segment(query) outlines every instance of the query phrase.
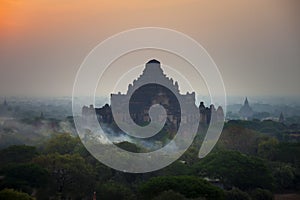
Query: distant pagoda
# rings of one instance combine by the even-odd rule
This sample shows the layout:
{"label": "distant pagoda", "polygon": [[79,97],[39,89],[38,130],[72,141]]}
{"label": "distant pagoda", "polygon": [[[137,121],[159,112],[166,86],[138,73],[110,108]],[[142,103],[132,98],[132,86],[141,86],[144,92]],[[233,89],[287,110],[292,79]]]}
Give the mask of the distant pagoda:
{"label": "distant pagoda", "polygon": [[280,123],[284,123],[285,120],[284,117],[283,113],[281,112],[278,120]]}
{"label": "distant pagoda", "polygon": [[244,105],[240,108],[239,113],[240,117],[245,120],[251,119],[252,118],[254,113],[252,109],[249,104],[247,97],[246,98],[244,102]]}
{"label": "distant pagoda", "polygon": [[6,96],[3,103],[3,106],[8,106],[8,104],[6,98]]}

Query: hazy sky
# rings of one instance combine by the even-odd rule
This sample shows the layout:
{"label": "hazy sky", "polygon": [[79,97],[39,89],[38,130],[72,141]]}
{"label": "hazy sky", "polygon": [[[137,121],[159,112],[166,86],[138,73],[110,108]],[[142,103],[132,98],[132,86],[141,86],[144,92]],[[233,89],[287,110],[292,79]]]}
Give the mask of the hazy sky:
{"label": "hazy sky", "polygon": [[0,96],[20,95],[49,96],[71,95],[75,75],[81,63],[90,50],[100,42],[110,36],[124,30],[140,27],[151,26],[170,28],[184,33],[192,37],[205,47],[218,66],[223,77],[228,95],[300,95],[300,11],[300,1],[294,0],[231,0],[227,1],[211,0],[207,1],[187,0],[128,0],[124,1],[114,0],[18,0],[0,0]]}

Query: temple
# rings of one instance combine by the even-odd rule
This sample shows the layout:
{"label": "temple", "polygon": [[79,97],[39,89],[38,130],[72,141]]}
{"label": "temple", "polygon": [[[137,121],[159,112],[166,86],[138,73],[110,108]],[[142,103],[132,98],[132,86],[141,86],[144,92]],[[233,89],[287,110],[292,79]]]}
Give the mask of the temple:
{"label": "temple", "polygon": [[[137,124],[142,126],[150,123],[149,110],[152,105],[159,104],[163,106],[166,110],[167,118],[165,127],[169,131],[177,130],[180,123],[186,123],[191,120],[195,120],[195,117],[190,115],[188,111],[181,113],[180,105],[176,96],[179,96],[183,101],[185,103],[192,105],[195,109],[199,109],[200,117],[199,123],[208,125],[212,118],[216,118],[212,121],[217,121],[224,120],[224,115],[222,107],[215,109],[214,104],[207,108],[202,101],[198,108],[195,103],[195,92],[180,94],[178,82],[168,77],[164,74],[159,61],[153,59],[146,63],[145,68],[140,76],[129,85],[126,94],[116,93],[118,94],[111,94],[111,102],[113,105],[117,105],[118,108],[114,108],[117,112],[117,116],[113,116],[111,106],[107,104],[100,108],[94,108],[92,104],[90,107],[84,106],[82,109],[82,115],[86,116],[95,110],[100,123],[110,124],[114,123],[114,117],[116,117],[125,123],[129,121],[128,116]],[[124,108],[125,102],[129,100],[129,110],[130,116],[126,115],[122,110]]]}
{"label": "temple", "polygon": [[251,119],[254,113],[252,109],[249,104],[247,96],[244,103],[244,105],[240,108],[239,113],[240,117],[244,120],[248,120]]}

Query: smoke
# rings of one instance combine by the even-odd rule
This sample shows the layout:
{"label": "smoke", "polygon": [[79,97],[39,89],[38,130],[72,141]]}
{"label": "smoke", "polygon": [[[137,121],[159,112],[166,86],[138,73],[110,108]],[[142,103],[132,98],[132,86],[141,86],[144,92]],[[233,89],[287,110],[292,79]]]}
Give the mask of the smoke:
{"label": "smoke", "polygon": [[111,143],[117,144],[123,142],[128,142],[133,144],[142,149],[143,152],[149,152],[157,150],[163,147],[168,144],[168,148],[169,150],[177,152],[178,151],[178,147],[177,146],[174,142],[172,144],[170,139],[165,139],[164,141],[157,139],[145,139],[137,138],[130,136],[127,134],[121,131],[117,131],[105,124],[101,124],[101,129],[103,130],[95,130],[93,131],[89,129],[86,133],[87,138],[85,139],[88,139],[95,142],[95,143],[106,144],[113,144]]}
{"label": "smoke", "polygon": [[8,118],[0,117],[0,147],[5,147],[11,145],[17,145],[21,144],[32,145],[36,145],[41,143],[51,137],[55,133],[68,133],[74,136],[76,135],[76,131],[74,125],[67,119],[63,120],[47,119],[36,118],[28,119],[24,119]]}
{"label": "smoke", "polygon": [[[67,118],[63,120],[34,118],[35,119],[26,119],[6,118],[2,117],[0,120],[0,148],[6,147],[10,145],[17,145],[21,144],[32,145],[37,145],[50,138],[52,134],[63,133],[69,133],[70,135],[77,136],[78,134],[76,130],[72,119]],[[105,124],[101,124],[102,132],[99,130],[87,130],[88,139],[92,140],[96,144],[113,144],[111,143],[117,144],[123,142],[128,142],[140,147],[143,151],[148,152],[156,150],[162,148],[164,145],[169,144],[170,140],[163,141],[151,139],[141,139],[130,136],[125,133],[121,131],[117,131]],[[178,148],[173,142],[171,147],[175,152]]]}

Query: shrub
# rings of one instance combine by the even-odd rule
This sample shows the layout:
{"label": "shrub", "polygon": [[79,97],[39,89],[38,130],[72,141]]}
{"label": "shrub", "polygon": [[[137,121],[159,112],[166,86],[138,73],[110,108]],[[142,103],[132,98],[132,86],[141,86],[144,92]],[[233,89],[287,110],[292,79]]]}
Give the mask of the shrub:
{"label": "shrub", "polygon": [[183,195],[187,198],[193,198],[204,197],[208,199],[224,199],[224,191],[219,188],[204,180],[197,177],[189,176],[161,176],[152,178],[148,181],[140,186],[139,191],[141,196],[145,199],[150,199],[165,191],[172,190],[179,193]]}
{"label": "shrub", "polygon": [[251,199],[248,193],[242,191],[236,188],[233,189],[229,191],[226,191],[225,195],[227,200],[251,200]]}
{"label": "shrub", "polygon": [[12,189],[4,189],[0,191],[0,199],[5,200],[34,200],[34,198],[33,198],[26,193],[19,192]]}
{"label": "shrub", "polygon": [[268,190],[263,189],[259,188],[256,189],[251,192],[251,198],[257,200],[273,200],[274,198],[273,194]]}

